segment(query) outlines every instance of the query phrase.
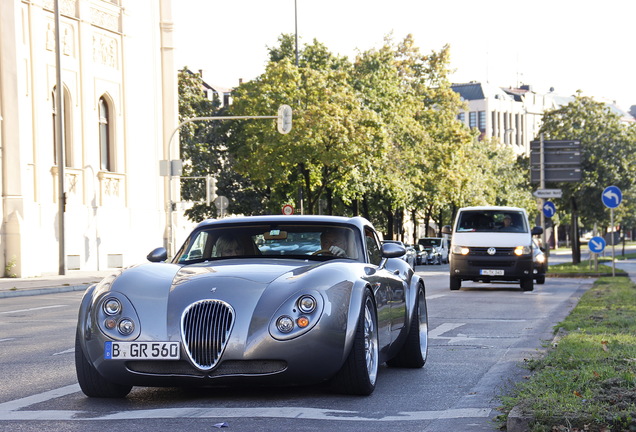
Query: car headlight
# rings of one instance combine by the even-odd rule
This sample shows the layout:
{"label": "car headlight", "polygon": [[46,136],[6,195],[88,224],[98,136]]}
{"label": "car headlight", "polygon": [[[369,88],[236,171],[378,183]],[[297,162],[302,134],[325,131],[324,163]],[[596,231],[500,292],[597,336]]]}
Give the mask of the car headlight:
{"label": "car headlight", "polygon": [[470,250],[468,247],[457,245],[453,245],[451,248],[451,252],[454,254],[467,255],[469,254]]}
{"label": "car headlight", "polygon": [[316,301],[312,296],[308,295],[303,295],[298,301],[298,307],[301,312],[308,314],[312,312],[316,309]]}
{"label": "car headlight", "polygon": [[115,298],[109,298],[104,302],[103,306],[104,312],[108,315],[116,315],[120,313],[121,311],[121,305],[120,301]]}
{"label": "car headlight", "polygon": [[536,261],[539,263],[543,264],[545,261],[545,255],[541,254],[536,257]]}
{"label": "car headlight", "polygon": [[531,247],[529,246],[517,246],[514,250],[514,254],[518,256],[525,255],[527,255],[531,253]]}
{"label": "car headlight", "polygon": [[132,334],[134,330],[135,326],[132,320],[126,318],[119,320],[118,326],[118,330],[121,334],[126,336]]}
{"label": "car headlight", "polygon": [[305,333],[315,326],[320,318],[324,307],[324,301],[321,295],[315,291],[298,295],[294,295],[287,299],[274,315],[269,327],[270,333],[275,339],[281,340],[285,340],[293,338]]}
{"label": "car headlight", "polygon": [[130,300],[120,292],[108,292],[97,300],[96,309],[96,320],[102,333],[103,333],[109,338],[116,340],[131,340],[139,336],[140,332],[139,320],[136,312]]}

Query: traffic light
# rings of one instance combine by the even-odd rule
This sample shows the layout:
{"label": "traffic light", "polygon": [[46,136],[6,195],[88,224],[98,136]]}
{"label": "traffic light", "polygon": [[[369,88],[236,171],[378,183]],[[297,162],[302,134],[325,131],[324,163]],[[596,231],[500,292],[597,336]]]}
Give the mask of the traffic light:
{"label": "traffic light", "polygon": [[206,178],[206,206],[210,206],[211,202],[217,197],[216,178],[212,175],[208,174]]}

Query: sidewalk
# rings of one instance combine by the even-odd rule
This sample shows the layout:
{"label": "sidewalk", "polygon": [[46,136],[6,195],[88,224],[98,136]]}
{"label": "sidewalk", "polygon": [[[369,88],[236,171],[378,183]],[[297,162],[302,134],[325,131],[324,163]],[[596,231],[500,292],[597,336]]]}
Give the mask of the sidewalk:
{"label": "sidewalk", "polygon": [[39,277],[25,278],[0,278],[0,298],[39,295],[43,294],[84,290],[90,285],[98,282],[119,269],[111,269],[100,271],[67,271],[67,275],[44,275]]}

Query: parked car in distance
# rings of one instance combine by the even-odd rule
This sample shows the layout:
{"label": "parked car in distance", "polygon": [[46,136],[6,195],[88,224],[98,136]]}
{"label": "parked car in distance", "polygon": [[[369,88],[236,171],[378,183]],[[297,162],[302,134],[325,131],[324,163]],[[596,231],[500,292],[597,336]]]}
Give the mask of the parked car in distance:
{"label": "parked car in distance", "polygon": [[449,250],[448,239],[444,237],[426,237],[418,240],[418,244],[422,245],[428,255],[425,264],[444,264],[448,263],[448,256]]}
{"label": "parked car in distance", "polygon": [[147,263],[119,270],[86,290],[79,309],[75,343],[76,374],[81,390],[89,397],[118,398],[126,396],[134,386],[159,387],[229,387],[235,385],[304,385],[328,383],[335,392],[356,395],[372,394],[383,363],[391,367],[421,368],[426,363],[428,348],[428,323],[424,281],[404,262],[405,248],[399,244],[383,243],[370,222],[361,217],[309,216],[284,216],[280,215],[228,218],[200,222],[170,262],[166,248],[160,247],[149,253]]}
{"label": "parked car in distance", "polygon": [[547,268],[546,256],[542,248],[538,244],[534,238],[532,242],[533,252],[533,262],[534,268],[533,270],[535,282],[538,284],[545,284],[545,275]]}
{"label": "parked car in distance", "polygon": [[390,243],[397,244],[405,248],[405,254],[401,258],[406,262],[413,268],[415,267],[416,263],[416,258],[417,258],[415,249],[405,244],[401,241],[397,240],[384,240],[383,243]]}
{"label": "parked car in distance", "polygon": [[414,245],[414,249],[416,254],[416,265],[424,265],[428,262],[426,262],[428,256],[428,252],[424,249],[424,246],[418,243]]}

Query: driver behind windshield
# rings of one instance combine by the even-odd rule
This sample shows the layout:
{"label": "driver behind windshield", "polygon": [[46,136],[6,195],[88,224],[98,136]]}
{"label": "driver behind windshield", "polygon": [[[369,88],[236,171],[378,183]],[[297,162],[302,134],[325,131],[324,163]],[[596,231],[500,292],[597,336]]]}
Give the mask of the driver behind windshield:
{"label": "driver behind windshield", "polygon": [[325,231],[321,233],[321,249],[327,251],[331,253],[335,256],[342,257],[346,257],[347,255],[346,251],[348,246],[347,245],[346,233],[341,229],[336,228],[332,228]]}

